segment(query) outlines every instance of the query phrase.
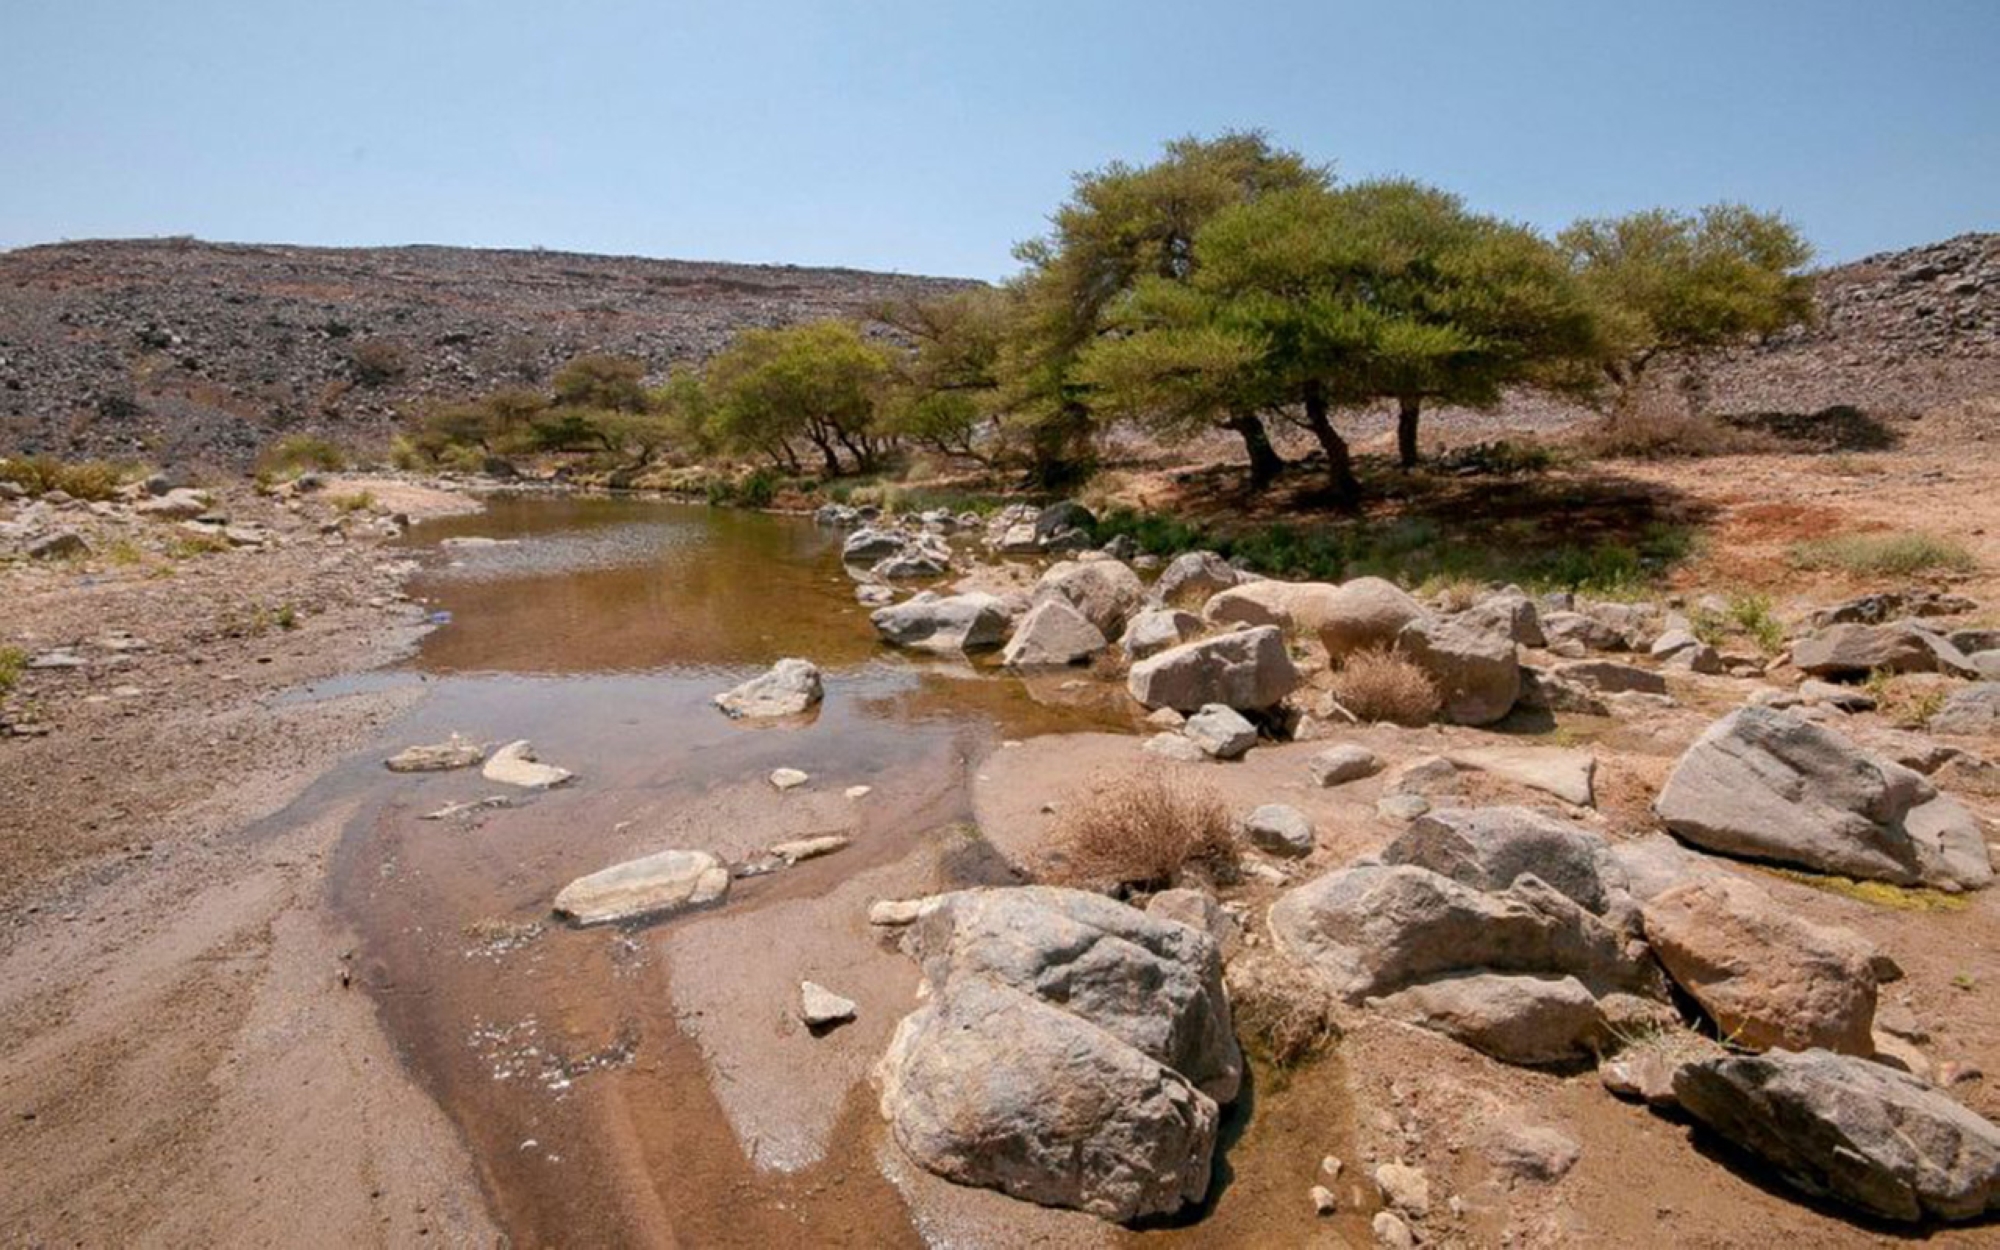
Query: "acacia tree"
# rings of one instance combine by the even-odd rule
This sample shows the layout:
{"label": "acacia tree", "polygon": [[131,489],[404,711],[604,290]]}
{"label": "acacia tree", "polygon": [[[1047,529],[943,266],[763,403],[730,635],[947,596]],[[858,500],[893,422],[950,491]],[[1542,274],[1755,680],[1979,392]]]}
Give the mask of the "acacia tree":
{"label": "acacia tree", "polygon": [[1725,202],[1689,215],[1656,208],[1617,218],[1578,221],[1558,237],[1574,269],[1595,302],[1602,330],[1602,368],[1617,392],[1615,412],[1629,411],[1649,365],[1667,353],[1693,358],[1706,350],[1768,335],[1811,319],[1812,279],[1805,271],[1812,249],[1783,217]]}
{"label": "acacia tree", "polygon": [[[1015,249],[1027,270],[1014,282],[1013,318],[996,365],[1003,409],[1028,433],[1036,475],[1047,481],[1083,459],[1094,416],[1091,384],[1080,372],[1083,355],[1106,331],[1109,310],[1142,282],[1186,282],[1196,267],[1195,238],[1205,223],[1219,211],[1282,189],[1327,186],[1330,173],[1254,132],[1229,132],[1212,139],[1188,137],[1167,144],[1161,160],[1140,168],[1117,162],[1077,177],[1071,197],[1055,212],[1050,233]],[[1241,431],[1255,459],[1263,431],[1246,420]]]}
{"label": "acacia tree", "polygon": [[999,384],[997,367],[1009,316],[1010,292],[1000,288],[976,287],[938,297],[906,301],[878,310],[877,318],[902,333],[910,342],[909,350],[893,355],[890,379],[876,424],[884,433],[943,453],[990,465],[994,457],[980,448],[982,432],[990,425]]}
{"label": "acacia tree", "polygon": [[747,331],[710,363],[705,380],[714,428],[722,443],[770,456],[776,463],[796,471],[801,467],[792,441],[802,438],[818,450],[828,476],[844,472],[839,452],[846,449],[858,470],[872,469],[883,446],[882,436],[873,426],[878,395],[890,368],[886,351],[865,339],[853,324],[836,321],[819,321],[785,328]]}

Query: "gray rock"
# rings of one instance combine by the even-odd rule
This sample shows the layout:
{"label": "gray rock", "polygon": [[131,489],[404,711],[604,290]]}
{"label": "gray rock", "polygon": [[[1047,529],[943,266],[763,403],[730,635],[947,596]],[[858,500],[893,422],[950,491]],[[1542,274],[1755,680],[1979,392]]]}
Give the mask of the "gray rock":
{"label": "gray rock", "polygon": [[1288,632],[1313,633],[1336,609],[1339,589],[1329,583],[1298,583],[1269,579],[1251,579],[1214,595],[1202,606],[1203,619],[1214,625],[1223,626],[1235,624],[1272,625]]}
{"label": "gray rock", "polygon": [[1201,632],[1201,620],[1189,612],[1165,608],[1141,611],[1133,615],[1120,639],[1120,647],[1131,660],[1144,659],[1195,637]]}
{"label": "gray rock", "polygon": [[1556,666],[1552,673],[1555,678],[1603,694],[1634,692],[1653,694],[1667,694],[1667,682],[1659,673],[1633,665],[1601,660],[1572,662]]}
{"label": "gray rock", "polygon": [[516,740],[497,749],[487,759],[482,769],[482,776],[487,780],[528,789],[548,789],[564,784],[574,777],[569,770],[537,761],[529,740]]}
{"label": "gray rock", "polygon": [[1719,1058],[1683,1067],[1673,1088],[1681,1107],[1715,1134],[1773,1167],[1794,1186],[1887,1219],[1914,1222],[1926,1219],[1974,1220],[2000,1209],[2000,1129],[1915,1077],[1860,1058],[1817,1050]]}
{"label": "gray rock", "polygon": [[826,1031],[837,1025],[854,1019],[858,1009],[853,1001],[839,995],[812,981],[802,981],[801,986],[800,1020],[812,1031]]}
{"label": "gray rock", "polygon": [[1607,716],[1611,714],[1609,705],[1582,682],[1561,677],[1550,671],[1523,664],[1521,671],[1521,692],[1518,705],[1528,708],[1595,716]]}
{"label": "gray rock", "polygon": [[553,909],[582,926],[658,917],[712,904],[727,897],[731,874],[719,858],[705,851],[670,850],[620,864],[573,881],[558,894]]}
{"label": "gray rock", "polygon": [[1054,598],[1065,601],[1108,638],[1119,636],[1129,618],[1144,605],[1147,589],[1137,574],[1121,562],[1107,558],[1083,561],[1065,560],[1052,565],[1037,582],[1033,595],[1035,603]]}
{"label": "gray rock", "polygon": [[1154,583],[1148,595],[1148,603],[1169,607],[1199,607],[1215,595],[1247,581],[1250,576],[1230,565],[1217,554],[1207,551],[1184,552],[1168,563]]}
{"label": "gray rock", "polygon": [[871,566],[884,559],[902,553],[909,546],[909,539],[898,530],[868,527],[856,530],[845,539],[842,546],[842,562],[861,566]]}
{"label": "gray rock", "polygon": [[1281,804],[1265,804],[1256,808],[1245,818],[1244,831],[1250,842],[1260,850],[1283,857],[1302,857],[1310,854],[1315,846],[1315,832],[1312,822],[1296,808]]}
{"label": "gray rock", "polygon": [[1553,796],[1577,807],[1594,807],[1595,756],[1588,750],[1522,747],[1462,748],[1449,753],[1447,758],[1457,767],[1486,773]]}
{"label": "gray rock", "polygon": [[1452,723],[1476,726],[1492,724],[1508,715],[1520,694],[1520,671],[1515,642],[1508,636],[1474,619],[1426,617],[1407,623],[1396,636],[1396,647],[1434,678],[1443,700],[1442,716]]}
{"label": "gray rock", "polygon": [[987,1186],[1042,1204],[1074,1207],[1121,1222],[1175,1210],[1207,1192],[1219,1103],[1235,1097],[1242,1071],[1223,990],[1218,945],[1207,932],[1080,891],[1026,887],[947,894],[913,924],[906,946],[921,960],[929,992],[922,1005],[901,1023],[880,1068],[882,1109],[900,1146],[924,1168],[960,1183]]}
{"label": "gray rock", "polygon": [[1822,629],[1839,624],[1854,623],[1877,625],[1901,618],[1957,615],[1976,610],[1978,605],[1970,599],[1922,588],[1871,593],[1813,613],[1808,621],[1813,629]]}
{"label": "gray rock", "polygon": [[1237,919],[1210,894],[1203,890],[1190,888],[1174,888],[1155,894],[1147,902],[1145,911],[1148,916],[1177,922],[1209,934],[1216,942],[1226,958],[1242,938],[1242,928]]}
{"label": "gray rock", "polygon": [[25,549],[29,559],[48,560],[88,556],[91,550],[83,538],[71,531],[63,530],[42,537],[29,542]]}
{"label": "gray rock", "polygon": [[1752,706],[1739,709],[1711,726],[1678,761],[1656,803],[1658,815],[1676,835],[1704,849],[1862,878],[1954,888],[1986,886],[1993,876],[1982,833],[1973,817],[1918,773],[1863,750],[1831,730],[1782,711]]}
{"label": "gray rock", "polygon": [[1316,783],[1323,787],[1334,787],[1372,775],[1383,768],[1383,761],[1373,751],[1357,744],[1341,744],[1318,752],[1308,762],[1308,768]]}
{"label": "gray rock", "polygon": [[446,771],[475,766],[482,762],[485,755],[485,746],[453,734],[446,742],[408,747],[386,760],[385,765],[391,772],[413,772]]}
{"label": "gray rock", "polygon": [[158,497],[149,499],[136,504],[133,509],[135,514],[157,520],[187,520],[204,514],[210,506],[210,500],[201,492],[184,488],[170,489]]}
{"label": "gray rock", "polygon": [[1345,1001],[1359,1002],[1451,973],[1489,971],[1576,977],[1594,991],[1629,989],[1654,992],[1658,974],[1641,950],[1629,950],[1626,939],[1605,922],[1536,877],[1523,875],[1504,891],[1484,892],[1417,865],[1361,864],[1324,875],[1284,895],[1269,912],[1270,929],[1284,951],[1310,965]]}
{"label": "gray rock", "polygon": [[1300,679],[1286,648],[1282,632],[1275,627],[1265,626],[1181,644],[1132,665],[1127,685],[1134,698],[1148,707],[1170,707],[1190,713],[1214,702],[1242,710],[1262,710],[1275,705],[1296,687]]}
{"label": "gray rock", "polygon": [[1942,636],[1906,621],[1880,625],[1842,624],[1832,626],[1794,644],[1791,661],[1795,667],[1814,676],[1860,678],[1877,671],[1896,673],[1919,672],[1945,672],[1970,676],[1976,672],[1963,654]]}
{"label": "gray rock", "polygon": [[1537,648],[1545,646],[1547,639],[1541,625],[1539,612],[1534,600],[1518,587],[1508,586],[1481,599],[1466,615],[1484,627],[1503,633],[1522,646]]}
{"label": "gray rock", "polygon": [[1003,602],[994,596],[977,592],[945,597],[920,595],[909,601],[876,610],[869,618],[882,638],[895,646],[946,654],[991,649],[1003,645],[1011,622]]}
{"label": "gray rock", "polygon": [[768,671],[714,697],[714,704],[732,718],[761,719],[800,715],[823,700],[823,686],[820,670],[807,659],[786,658],[780,660]]}
{"label": "gray rock", "polygon": [[1441,1033],[1504,1062],[1525,1065],[1562,1064],[1590,1057],[1606,1038],[1606,1026],[1596,998],[1577,978],[1477,973],[1429,980],[1368,1003],[1370,1007]]}
{"label": "gray rock", "polygon": [[1726,670],[1720,655],[1715,649],[1686,630],[1672,629],[1660,635],[1653,643],[1649,652],[1652,658],[1670,667],[1701,674],[1719,674]]}
{"label": "gray rock", "polygon": [[1581,1146],[1572,1136],[1551,1127],[1508,1122],[1497,1126],[1482,1144],[1482,1152],[1498,1171],[1507,1176],[1542,1183],[1552,1183],[1559,1180],[1572,1169],[1581,1156]]}
{"label": "gray rock", "polygon": [[1474,889],[1488,892],[1503,891],[1524,877],[1534,877],[1597,916],[1611,914],[1625,888],[1625,874],[1613,857],[1609,843],[1593,832],[1522,807],[1453,808],[1424,816],[1382,850],[1382,860],[1389,864],[1406,864],[1427,869]]}
{"label": "gray rock", "polygon": [[2000,732],[2000,681],[1982,681],[1951,691],[1940,708],[1928,720],[1928,728],[1937,733],[1979,735]]}
{"label": "gray rock", "polygon": [[1331,658],[1337,661],[1356,651],[1393,646],[1404,627],[1424,616],[1423,606],[1399,587],[1381,578],[1362,577],[1341,584],[1327,605],[1327,616],[1319,631],[1321,641]]}
{"label": "gray rock", "polygon": [[1643,907],[1644,931],[1654,953],[1675,981],[1695,1000],[1735,1045],[1757,1050],[1826,1048],[1865,1056],[1874,1052],[1871,1036],[1876,1003],[1875,948],[1852,932],[1811,924],[1787,909],[1753,883],[1731,875],[1717,874],[1679,885],[1649,900]]}
{"label": "gray rock", "polygon": [[1591,616],[1571,610],[1559,609],[1541,613],[1540,621],[1547,646],[1569,643],[1585,649],[1602,651],[1630,649],[1630,641],[1623,632]]}
{"label": "gray rock", "polygon": [[1177,732],[1164,732],[1148,738],[1141,748],[1146,754],[1162,759],[1182,763],[1204,763],[1210,758],[1197,743]]}
{"label": "gray rock", "polygon": [[1871,711],[1877,707],[1876,700],[1862,689],[1809,678],[1801,682],[1797,689],[1798,697],[1808,702],[1826,704],[1845,712],[1856,713]]}
{"label": "gray rock", "polygon": [[1431,1191],[1427,1175],[1423,1169],[1395,1161],[1381,1164],[1375,1170],[1374,1177],[1385,1204],[1418,1220],[1427,1217],[1431,1210]]}
{"label": "gray rock", "polygon": [[1251,723],[1230,707],[1219,704],[1209,704],[1188,718],[1181,732],[1207,755],[1226,760],[1239,758],[1257,743],[1257,730]]}
{"label": "gray rock", "polygon": [[1033,524],[1036,537],[1044,542],[1068,531],[1093,531],[1097,524],[1097,519],[1087,507],[1073,500],[1065,500],[1044,507],[1035,516]]}
{"label": "gray rock", "polygon": [[1064,599],[1047,599],[1035,604],[1017,626],[1002,653],[1002,662],[1012,668],[1063,667],[1087,662],[1107,645],[1104,634]]}

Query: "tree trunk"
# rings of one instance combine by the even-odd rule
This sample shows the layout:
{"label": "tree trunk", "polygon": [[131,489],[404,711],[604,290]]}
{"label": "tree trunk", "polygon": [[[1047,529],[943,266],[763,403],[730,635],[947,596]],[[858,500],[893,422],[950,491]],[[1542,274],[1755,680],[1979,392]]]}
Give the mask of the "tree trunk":
{"label": "tree trunk", "polygon": [[1404,470],[1416,468],[1419,460],[1418,435],[1421,399],[1417,396],[1406,395],[1399,397],[1399,405],[1397,435],[1399,462]]}
{"label": "tree trunk", "polygon": [[1316,382],[1306,384],[1303,396],[1307,425],[1327,456],[1329,483],[1337,506],[1346,511],[1359,510],[1360,488],[1353,471],[1351,456],[1348,447],[1331,422],[1328,403],[1323,386]]}
{"label": "tree trunk", "polygon": [[824,461],[826,476],[830,478],[841,476],[841,466],[832,441],[818,421],[808,423],[806,432],[809,439],[821,453]]}
{"label": "tree trunk", "polygon": [[1224,423],[1225,427],[1238,434],[1243,439],[1250,464],[1250,487],[1256,491],[1263,491],[1284,471],[1286,463],[1274,448],[1261,418],[1253,414],[1232,417]]}

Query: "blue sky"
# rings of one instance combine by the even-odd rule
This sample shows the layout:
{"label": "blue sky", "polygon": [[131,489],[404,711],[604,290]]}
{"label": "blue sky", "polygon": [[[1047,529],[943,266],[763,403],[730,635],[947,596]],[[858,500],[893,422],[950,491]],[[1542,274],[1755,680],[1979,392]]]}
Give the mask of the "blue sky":
{"label": "blue sky", "polygon": [[1011,271],[1010,243],[1038,232],[1075,171],[1118,157],[1143,160],[1170,136],[1256,126],[1351,177],[1397,172],[1463,192],[1476,206],[1554,230],[1573,217],[1729,198],[1786,211],[1832,261],[2000,224],[2000,0],[1590,0],[1235,0],[1229,3],[995,0],[739,0],[729,3],[483,0],[319,1],[0,0],[0,248],[70,238],[188,233],[212,239],[342,244],[429,242],[856,266],[990,277]]}

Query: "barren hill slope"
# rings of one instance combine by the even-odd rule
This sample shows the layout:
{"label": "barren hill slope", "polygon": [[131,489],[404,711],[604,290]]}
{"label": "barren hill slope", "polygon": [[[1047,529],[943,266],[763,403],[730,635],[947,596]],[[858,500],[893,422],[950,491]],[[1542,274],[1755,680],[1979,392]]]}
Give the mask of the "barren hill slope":
{"label": "barren hill slope", "polygon": [[468,394],[510,382],[539,381],[575,353],[599,350],[639,357],[661,372],[671,363],[704,359],[741,329],[829,316],[863,315],[885,300],[962,286],[959,281],[857,271],[420,246],[360,250],[162,240],[69,242],[0,253],[0,450],[241,464],[277,432],[312,429],[352,443],[379,440],[394,426],[394,413],[426,398]]}

